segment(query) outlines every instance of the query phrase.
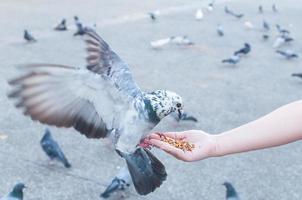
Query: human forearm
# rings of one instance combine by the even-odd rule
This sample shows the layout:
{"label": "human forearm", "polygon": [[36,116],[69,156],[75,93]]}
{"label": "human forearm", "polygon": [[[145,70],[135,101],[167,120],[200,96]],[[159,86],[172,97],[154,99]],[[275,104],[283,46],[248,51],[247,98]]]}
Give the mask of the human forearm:
{"label": "human forearm", "polygon": [[217,143],[217,148],[216,155],[219,156],[236,153],[271,147],[289,143],[297,140],[302,139],[302,101],[298,101],[284,106],[265,116],[261,118],[249,123],[239,127],[215,136]]}

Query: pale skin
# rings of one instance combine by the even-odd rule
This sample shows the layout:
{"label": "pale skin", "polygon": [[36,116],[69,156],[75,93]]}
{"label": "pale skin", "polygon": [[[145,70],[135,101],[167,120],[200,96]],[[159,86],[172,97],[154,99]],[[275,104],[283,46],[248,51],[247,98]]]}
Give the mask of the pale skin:
{"label": "pale skin", "polygon": [[212,135],[200,130],[192,130],[181,132],[168,132],[160,133],[165,136],[173,138],[187,141],[194,144],[195,148],[191,152],[187,151],[186,152],[162,141],[160,135],[152,133],[147,141],[154,146],[159,148],[178,159],[184,161],[191,162],[205,159],[211,157],[215,157],[244,152],[278,146],[297,141],[302,139],[302,101],[297,101],[281,107],[274,111],[256,120],[231,130],[216,135]]}

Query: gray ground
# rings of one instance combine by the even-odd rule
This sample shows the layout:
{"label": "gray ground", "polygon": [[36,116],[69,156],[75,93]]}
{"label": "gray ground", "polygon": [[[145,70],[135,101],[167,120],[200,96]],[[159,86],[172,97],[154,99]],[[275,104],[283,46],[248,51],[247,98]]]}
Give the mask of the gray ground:
{"label": "gray ground", "polygon": [[[6,80],[17,73],[14,66],[21,63],[36,62],[47,62],[74,65],[85,65],[82,39],[71,37],[72,31],[61,33],[52,31],[52,27],[62,18],[66,16],[68,24],[72,24],[73,15],[78,14],[84,23],[89,24],[97,23],[99,32],[131,67],[135,78],[142,88],[149,91],[160,88],[173,90],[183,96],[186,110],[199,118],[199,124],[183,123],[178,125],[170,120],[161,123],[159,129],[168,130],[201,129],[215,134],[243,124],[263,115],[282,105],[302,98],[302,82],[290,76],[291,72],[301,72],[301,59],[287,61],[277,56],[271,46],[276,35],[275,29],[269,33],[272,37],[267,43],[261,40],[262,32],[258,30],[245,30],[243,24],[247,19],[257,27],[261,27],[263,18],[272,24],[278,23],[291,30],[296,41],[291,45],[286,47],[302,55],[301,2],[297,0],[277,1],[277,7],[281,10],[277,15],[271,12],[272,0],[260,1],[218,1],[213,13],[206,13],[203,21],[198,22],[194,20],[195,10],[208,2],[188,0],[160,1],[152,1],[117,0],[107,1],[91,0],[89,4],[79,0],[66,0],[55,2],[48,0],[41,1],[35,0],[22,1],[12,0],[2,0],[0,4],[0,42],[1,46],[0,53],[0,178],[0,196],[6,193],[18,181],[23,181],[28,187],[25,194],[25,199],[61,200],[80,199],[97,199],[111,178],[118,170],[116,166],[122,166],[124,162],[100,141],[87,139],[70,129],[62,129],[50,128],[74,167],[70,170],[66,170],[61,165],[47,166],[47,159],[40,148],[39,141],[46,127],[23,116],[6,97],[9,87]],[[242,199],[302,199],[301,185],[302,163],[301,157],[302,147],[300,143],[296,143],[277,148],[191,163],[180,162],[159,151],[155,152],[166,165],[169,176],[163,186],[147,197],[140,197],[132,190],[129,199],[224,199],[225,190],[221,184],[225,181],[231,181],[240,193]],[[170,46],[158,51],[152,50],[148,43],[152,40],[186,33],[197,45],[190,48]],[[242,46],[244,42],[251,42],[253,51],[235,67],[221,64],[221,59],[228,57],[233,51]],[[246,14],[242,20],[236,20],[224,14],[223,8],[226,4],[233,9],[241,11]],[[22,30],[27,27],[40,41],[35,44],[26,44],[22,39]],[[157,22],[153,23],[145,16],[146,11],[161,9],[162,14]],[[219,22],[223,25],[226,33],[225,37],[219,39],[214,29]],[[264,7],[265,12],[262,16],[256,12],[260,2]]]}

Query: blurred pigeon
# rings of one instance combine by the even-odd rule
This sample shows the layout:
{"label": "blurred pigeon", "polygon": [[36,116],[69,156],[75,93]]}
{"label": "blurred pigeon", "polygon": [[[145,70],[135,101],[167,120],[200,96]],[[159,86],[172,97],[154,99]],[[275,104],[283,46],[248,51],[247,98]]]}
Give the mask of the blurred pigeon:
{"label": "blurred pigeon", "polygon": [[186,36],[172,36],[171,39],[171,43],[173,43],[179,45],[191,45],[195,44],[193,42],[189,40],[188,36],[184,35]]}
{"label": "blurred pigeon", "polygon": [[254,26],[250,21],[246,21],[245,20],[244,25],[246,28],[247,29],[253,29],[254,27]]}
{"label": "blurred pigeon", "polygon": [[22,183],[17,183],[14,187],[12,191],[7,195],[1,198],[0,199],[1,200],[23,200],[23,190],[25,187],[26,186]]}
{"label": "blurred pigeon", "polygon": [[262,14],[263,14],[263,9],[262,5],[259,5],[258,10],[259,13]]}
{"label": "blurred pigeon", "polygon": [[269,31],[270,29],[270,27],[268,23],[264,20],[263,21],[263,26],[264,30]]}
{"label": "blurred pigeon", "polygon": [[293,77],[297,77],[302,79],[302,73],[293,73],[292,75]]}
{"label": "blurred pigeon", "polygon": [[265,34],[263,34],[262,37],[263,41],[264,39],[265,41],[269,39],[269,35]]}
{"label": "blurred pigeon", "polygon": [[212,10],[213,12],[214,3],[212,2],[213,3],[209,3],[207,9],[207,10],[211,12]]}
{"label": "blurred pigeon", "polygon": [[179,116],[174,113],[170,115],[178,122],[183,121],[187,121],[198,122],[198,119],[196,117],[192,116],[187,113],[183,113],[179,119]]}
{"label": "blurred pigeon", "polygon": [[282,35],[284,36],[277,37],[277,38],[274,43],[273,46],[273,48],[278,48],[285,44],[290,42],[293,41],[293,38],[289,37],[290,36]]}
{"label": "blurred pigeon", "polygon": [[273,12],[276,12],[274,13],[278,12],[278,11],[275,4],[273,4],[272,7]]}
{"label": "blurred pigeon", "polygon": [[241,14],[237,14],[232,11],[226,6],[225,6],[224,10],[226,14],[228,14],[235,17],[239,19],[243,17],[245,15]]}
{"label": "blurred pigeon", "polygon": [[251,50],[251,48],[250,44],[246,43],[244,43],[244,47],[235,52],[234,55],[237,55],[235,56],[240,55],[244,55],[248,54]]}
{"label": "blurred pigeon", "polygon": [[240,57],[236,55],[234,55],[230,58],[222,60],[222,63],[227,63],[236,65],[234,64],[236,64],[240,61]]}
{"label": "blurred pigeon", "polygon": [[197,19],[198,21],[203,19],[204,15],[202,11],[202,9],[198,9],[196,12],[195,17],[196,21]]}
{"label": "blurred pigeon", "polygon": [[143,138],[165,117],[174,112],[178,113],[180,119],[183,111],[183,105],[181,97],[173,92],[165,90],[156,90],[152,92],[143,92],[135,82],[128,66],[110,47],[96,32],[91,30],[86,32],[86,40],[88,55],[86,68],[53,64],[30,64],[23,67],[24,74],[8,82],[15,88],[9,95],[10,98],[14,98],[19,101],[16,106],[25,110],[24,114],[30,116],[33,120],[37,120],[45,124],[54,125],[58,127],[72,127],[82,134],[89,138],[112,138],[116,153],[125,159],[133,182],[136,190],[139,194],[144,195],[154,191],[158,187],[166,180],[167,174],[164,166],[150,151],[139,146]]}
{"label": "blurred pigeon", "polygon": [[287,59],[298,58],[298,55],[292,51],[290,50],[286,50],[284,51],[280,50],[276,50],[276,54],[277,53],[283,56]]}
{"label": "blurred pigeon", "polygon": [[24,30],[24,39],[29,42],[36,42],[37,40],[26,30]]}
{"label": "blurred pigeon", "polygon": [[218,25],[216,29],[218,35],[220,36],[224,36],[224,34],[223,27],[220,25]]}
{"label": "blurred pigeon", "polygon": [[122,192],[129,188],[132,183],[131,179],[131,175],[129,173],[129,169],[128,171],[127,167],[123,167],[119,172],[117,175],[111,182],[107,187],[105,190],[100,196],[105,199],[110,197],[113,193]]}
{"label": "blurred pigeon", "polygon": [[83,25],[80,21],[78,17],[76,16],[74,16],[74,19],[77,30],[73,35],[74,36],[82,36],[84,35],[86,31],[84,26]]}
{"label": "blurred pigeon", "polygon": [[278,24],[276,24],[276,27],[278,31],[281,35],[286,35],[290,34],[290,31],[283,28]]}
{"label": "blurred pigeon", "polygon": [[40,142],[41,146],[43,150],[46,154],[51,160],[57,160],[63,163],[66,168],[70,168],[71,166],[67,159],[66,158],[63,152],[56,141],[53,138],[49,130],[47,128],[45,132],[45,133]]}
{"label": "blurred pigeon", "polygon": [[54,29],[54,30],[61,31],[66,31],[67,29],[66,23],[66,19],[62,19],[62,20]]}
{"label": "blurred pigeon", "polygon": [[168,38],[166,38],[153,41],[150,42],[151,47],[155,49],[158,49],[170,43],[171,39],[170,37]]}
{"label": "blurred pigeon", "polygon": [[240,200],[240,199],[237,192],[236,191],[232,184],[228,182],[226,182],[222,184],[226,187],[226,200]]}

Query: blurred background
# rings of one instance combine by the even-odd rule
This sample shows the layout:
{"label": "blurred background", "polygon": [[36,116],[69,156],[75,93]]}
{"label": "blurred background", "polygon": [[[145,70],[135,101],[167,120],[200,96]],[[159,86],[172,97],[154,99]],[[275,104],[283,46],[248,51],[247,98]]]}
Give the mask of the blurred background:
{"label": "blurred background", "polygon": [[[284,51],[289,49],[299,55],[302,51],[301,4],[300,0],[289,0],[285,1],[269,0],[240,1],[236,0],[216,0],[211,11],[208,6],[213,1],[203,0],[158,0],[154,1],[116,0],[107,1],[103,0],[63,0],[59,1],[45,0],[0,0],[0,64],[0,197],[9,192],[16,182],[24,182],[28,188],[24,191],[25,199],[42,200],[98,199],[124,162],[121,158],[111,151],[102,140],[89,140],[72,129],[60,129],[49,127],[71,163],[72,169],[66,169],[59,164],[48,166],[48,159],[41,149],[39,142],[46,127],[23,116],[6,96],[9,90],[7,80],[17,74],[16,65],[26,63],[55,63],[81,67],[85,65],[85,50],[82,36],[72,36],[76,31],[74,16],[78,16],[84,25],[93,27],[130,66],[134,77],[143,90],[168,89],[176,92],[184,98],[184,110],[197,118],[199,122],[175,122],[171,117],[161,122],[156,130],[174,130],[201,129],[212,134],[217,134],[253,120],[287,103],[301,99],[302,95],[302,81],[290,74],[302,72],[301,58],[287,59],[276,53],[273,47],[279,34],[274,25],[279,24],[290,32],[293,41],[277,48]],[[272,199],[297,200],[302,198],[301,182],[302,166],[301,154],[302,146],[300,142],[271,149],[189,163],[181,162],[157,150],[153,150],[166,166],[168,178],[163,185],[150,195],[140,197],[131,186],[126,199],[225,199],[225,189],[222,183],[228,181],[234,185],[241,199],[267,200]],[[251,52],[235,64],[222,63],[221,60],[228,58],[246,42],[251,45]],[[186,35],[193,44],[166,44],[159,47],[152,47],[152,42],[171,37]],[[28,44],[23,38],[23,32],[26,28],[36,38],[37,42]],[[52,29],[65,17],[68,31],[58,32]],[[237,13],[245,14],[240,19],[225,13],[225,6]],[[263,30],[263,19],[270,24],[270,30]],[[224,36],[216,34],[219,24],[223,28]],[[155,13],[156,19],[152,20],[148,12]],[[202,9],[202,17],[196,16],[198,9]],[[277,12],[272,10],[273,3],[278,8]],[[264,8],[261,14],[259,10],[260,5]],[[262,37],[268,34],[268,40]]]}

